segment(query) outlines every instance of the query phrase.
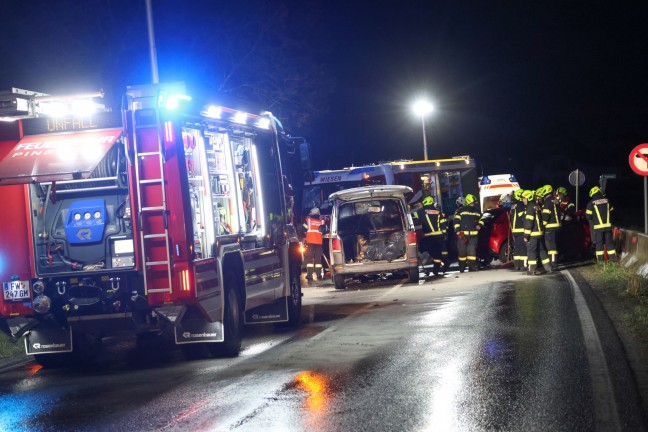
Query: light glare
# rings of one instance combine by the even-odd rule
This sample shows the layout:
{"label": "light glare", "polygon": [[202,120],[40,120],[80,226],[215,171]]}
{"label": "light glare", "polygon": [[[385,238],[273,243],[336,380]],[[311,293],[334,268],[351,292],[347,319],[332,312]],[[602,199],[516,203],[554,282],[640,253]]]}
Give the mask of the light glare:
{"label": "light glare", "polygon": [[417,116],[422,117],[427,115],[434,111],[435,107],[431,103],[424,99],[420,99],[414,103],[413,108],[412,106],[413,111]]}

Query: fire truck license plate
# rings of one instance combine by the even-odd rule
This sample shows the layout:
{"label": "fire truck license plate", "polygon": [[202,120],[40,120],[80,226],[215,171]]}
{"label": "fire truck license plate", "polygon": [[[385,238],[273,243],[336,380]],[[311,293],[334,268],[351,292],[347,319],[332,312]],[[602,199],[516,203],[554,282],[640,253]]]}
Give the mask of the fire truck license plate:
{"label": "fire truck license plate", "polygon": [[3,282],[3,292],[4,300],[9,301],[16,301],[28,299],[30,298],[29,287],[29,281],[13,281],[9,282]]}

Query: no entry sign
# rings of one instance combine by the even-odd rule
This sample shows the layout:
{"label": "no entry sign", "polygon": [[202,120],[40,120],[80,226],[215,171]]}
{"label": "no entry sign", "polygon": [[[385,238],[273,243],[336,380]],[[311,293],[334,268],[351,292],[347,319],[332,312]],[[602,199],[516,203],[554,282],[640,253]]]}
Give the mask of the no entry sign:
{"label": "no entry sign", "polygon": [[642,176],[648,176],[648,143],[644,143],[637,146],[630,152],[629,159],[629,164],[632,170],[636,173]]}

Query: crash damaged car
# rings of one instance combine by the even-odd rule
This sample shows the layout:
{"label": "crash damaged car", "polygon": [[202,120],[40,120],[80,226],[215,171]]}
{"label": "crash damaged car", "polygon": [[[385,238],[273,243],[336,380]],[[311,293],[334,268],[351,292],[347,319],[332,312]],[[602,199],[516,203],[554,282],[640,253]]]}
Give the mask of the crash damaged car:
{"label": "crash damaged car", "polygon": [[415,228],[405,200],[405,194],[413,192],[410,187],[396,185],[358,187],[333,193],[329,198],[333,204],[332,208],[330,240],[332,275],[336,289],[345,289],[347,279],[358,276],[364,276],[388,273],[395,274],[402,273],[412,282],[418,282],[419,274],[417,245]]}

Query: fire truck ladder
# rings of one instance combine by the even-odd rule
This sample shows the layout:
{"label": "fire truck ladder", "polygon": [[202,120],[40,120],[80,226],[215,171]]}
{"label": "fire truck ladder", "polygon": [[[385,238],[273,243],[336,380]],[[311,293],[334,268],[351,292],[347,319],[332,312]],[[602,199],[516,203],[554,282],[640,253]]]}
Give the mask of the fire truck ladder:
{"label": "fire truck ladder", "polygon": [[[157,148],[142,149],[137,130],[151,127],[150,121],[145,124],[138,124],[136,114],[132,118],[136,129],[134,136],[134,150],[135,180],[139,207],[138,221],[140,229],[140,236],[141,248],[144,264],[144,281],[145,293],[172,293],[172,258],[170,252],[170,241],[168,227],[168,216],[164,162],[164,149],[159,127],[159,118],[156,125],[157,135]],[[150,167],[155,165],[155,158],[159,164],[159,171]],[[158,197],[158,202],[151,202],[151,197]]]}

